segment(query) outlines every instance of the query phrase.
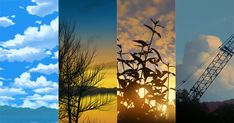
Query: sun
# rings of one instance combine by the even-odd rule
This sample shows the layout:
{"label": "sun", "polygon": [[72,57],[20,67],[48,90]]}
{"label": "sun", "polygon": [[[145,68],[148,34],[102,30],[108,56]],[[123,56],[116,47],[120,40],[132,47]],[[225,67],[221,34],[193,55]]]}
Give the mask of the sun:
{"label": "sun", "polygon": [[137,89],[138,93],[139,97],[140,95],[140,98],[144,98],[144,96],[149,92],[144,88],[140,88],[138,91]]}

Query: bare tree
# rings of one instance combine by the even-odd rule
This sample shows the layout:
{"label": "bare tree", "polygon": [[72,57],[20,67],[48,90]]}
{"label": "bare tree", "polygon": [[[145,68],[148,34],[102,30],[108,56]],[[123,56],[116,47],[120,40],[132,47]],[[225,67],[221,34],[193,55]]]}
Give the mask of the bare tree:
{"label": "bare tree", "polygon": [[96,49],[92,50],[87,45],[86,49],[83,49],[80,39],[77,36],[76,28],[76,24],[71,23],[61,22],[59,29],[59,110],[59,118],[62,122],[66,122],[73,123],[73,122],[78,123],[80,117],[82,113],[89,110],[93,110],[100,109],[104,106],[108,104],[112,101],[112,98],[107,94],[102,95],[98,94],[92,95],[88,95],[93,88],[97,87],[100,82],[105,76],[101,73],[104,67],[101,65],[92,65],[93,59],[95,56]]}

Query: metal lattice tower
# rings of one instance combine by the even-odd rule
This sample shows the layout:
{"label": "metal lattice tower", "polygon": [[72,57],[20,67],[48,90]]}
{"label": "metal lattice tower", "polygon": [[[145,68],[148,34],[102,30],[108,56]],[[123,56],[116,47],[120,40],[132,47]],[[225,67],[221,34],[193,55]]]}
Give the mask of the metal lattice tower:
{"label": "metal lattice tower", "polygon": [[190,99],[200,99],[205,92],[212,83],[222,70],[232,57],[234,54],[234,33],[232,36],[228,38],[226,42],[220,47],[220,51],[219,52],[200,77],[190,90],[189,95]]}

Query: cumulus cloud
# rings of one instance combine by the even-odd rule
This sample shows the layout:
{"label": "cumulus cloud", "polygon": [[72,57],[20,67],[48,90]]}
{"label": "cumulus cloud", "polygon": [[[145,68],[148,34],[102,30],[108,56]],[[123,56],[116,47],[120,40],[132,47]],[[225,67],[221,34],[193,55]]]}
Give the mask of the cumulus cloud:
{"label": "cumulus cloud", "polygon": [[7,96],[0,96],[0,105],[9,105],[9,101],[15,100],[15,98]]}
{"label": "cumulus cloud", "polygon": [[53,13],[58,11],[58,0],[33,0],[31,1],[37,5],[31,5],[26,7],[26,11],[27,10],[29,14],[33,15],[37,15],[38,16],[43,17],[50,14],[54,14]]}
{"label": "cumulus cloud", "polygon": [[[219,45],[220,47],[222,43],[222,42],[218,37],[209,35],[201,35],[196,39],[186,44],[183,58],[182,63],[177,65],[177,83],[179,83],[183,80],[188,78],[187,77],[191,76],[188,82],[183,85],[184,87],[188,89],[192,87],[194,83],[202,73],[218,52]],[[204,95],[202,99],[208,101],[220,100],[227,99],[234,97],[234,79],[233,75],[234,71],[234,59],[231,59],[231,60],[225,67],[216,80],[212,84]],[[192,77],[192,73],[195,73]]]}
{"label": "cumulus cloud", "polygon": [[31,47],[45,49],[51,49],[57,46],[58,36],[58,16],[57,18],[51,21],[50,25],[42,25],[39,27],[28,27],[24,32],[24,34],[16,34],[13,39],[6,41],[1,41],[1,46],[3,46],[5,48],[22,48],[28,46],[26,47]]}
{"label": "cumulus cloud", "polygon": [[41,63],[39,64],[38,64],[36,68],[33,68],[28,71],[31,72],[36,72],[45,74],[49,75],[54,73],[58,73],[58,63],[54,64],[45,65]]}
{"label": "cumulus cloud", "polygon": [[35,109],[43,106],[45,107],[58,109],[58,102],[57,104],[58,96],[56,95],[44,95],[44,96],[37,94],[32,95],[34,96],[28,96],[24,99],[23,103],[20,107],[28,108],[32,108]]}
{"label": "cumulus cloud", "polygon": [[12,20],[7,17],[0,17],[0,27],[4,27],[5,28],[11,26],[15,24]]}
{"label": "cumulus cloud", "polygon": [[23,89],[19,88],[14,88],[4,87],[2,88],[1,86],[0,91],[0,96],[12,96],[22,94],[26,94],[26,93]]}
{"label": "cumulus cloud", "polygon": [[51,21],[50,25],[42,25],[39,27],[29,27],[25,30],[23,34],[16,34],[13,39],[6,41],[1,41],[0,46],[2,46],[2,48],[0,48],[0,61],[11,61],[9,62],[20,61],[32,62],[35,60],[40,60],[47,57],[51,55],[51,54],[50,50],[54,48],[58,45],[57,40],[58,42],[58,16],[57,18]]}
{"label": "cumulus cloud", "polygon": [[17,49],[4,49],[0,48],[0,61],[6,61],[13,62],[17,61],[24,62],[22,61],[33,62],[35,60],[40,60],[44,58],[49,56],[44,49],[40,49],[31,47],[23,47],[25,48]]}
{"label": "cumulus cloud", "polygon": [[[44,106],[49,108],[53,108],[58,109],[58,84],[55,82],[50,81],[48,80],[43,76],[41,76],[37,77],[35,81],[31,80],[32,78],[30,73],[28,72],[23,72],[19,77],[15,78],[14,82],[12,83],[11,87],[6,87],[0,86],[0,105],[7,105],[11,104],[8,102],[15,100],[14,96],[19,95],[25,95],[19,99],[23,99],[23,103],[19,105],[16,105],[16,107],[24,107],[31,108],[35,109]],[[30,89],[33,93],[34,91],[33,95],[26,95],[24,94],[28,94],[24,91]]]}
{"label": "cumulus cloud", "polygon": [[58,87],[58,84],[56,82],[48,81],[44,76],[40,76],[35,80],[37,81],[32,81],[31,78],[31,74],[29,72],[25,72],[23,73],[19,76],[20,77],[15,78],[14,82],[14,86],[17,87],[24,88],[28,88],[32,89],[44,87]]}

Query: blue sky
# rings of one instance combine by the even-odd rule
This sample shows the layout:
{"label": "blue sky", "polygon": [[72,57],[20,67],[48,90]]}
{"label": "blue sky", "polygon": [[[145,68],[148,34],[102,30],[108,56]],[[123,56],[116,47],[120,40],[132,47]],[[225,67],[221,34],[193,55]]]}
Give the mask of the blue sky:
{"label": "blue sky", "polygon": [[48,1],[40,0],[0,0],[0,105],[6,105],[18,107],[38,108],[42,106],[50,108],[57,108],[58,102],[58,58],[58,0],[52,0]]}
{"label": "blue sky", "polygon": [[226,1],[218,0],[195,0],[191,1],[185,0],[178,0],[180,1],[176,1],[176,43],[177,47],[176,51],[177,55],[177,63],[181,63],[186,42],[188,42],[194,40],[197,36],[202,35],[215,35],[222,39],[223,40],[227,39],[234,31],[234,1],[232,0],[224,0]]}
{"label": "blue sky", "polygon": [[[179,83],[183,80],[187,78],[192,74],[194,75],[189,78],[188,82],[184,86],[185,88],[190,89],[194,83],[202,73],[206,67],[211,61],[217,52],[215,52],[222,43],[224,41],[232,34],[234,33],[234,0],[224,0],[226,1],[218,0],[195,0],[191,1],[185,0],[180,0],[176,2],[176,51],[177,73],[177,83]],[[234,98],[234,79],[233,75],[234,69],[234,59],[233,57],[229,63],[228,63],[220,74],[216,79],[211,85],[201,99],[203,101],[217,101],[230,99]],[[205,66],[199,67],[204,64]]]}

